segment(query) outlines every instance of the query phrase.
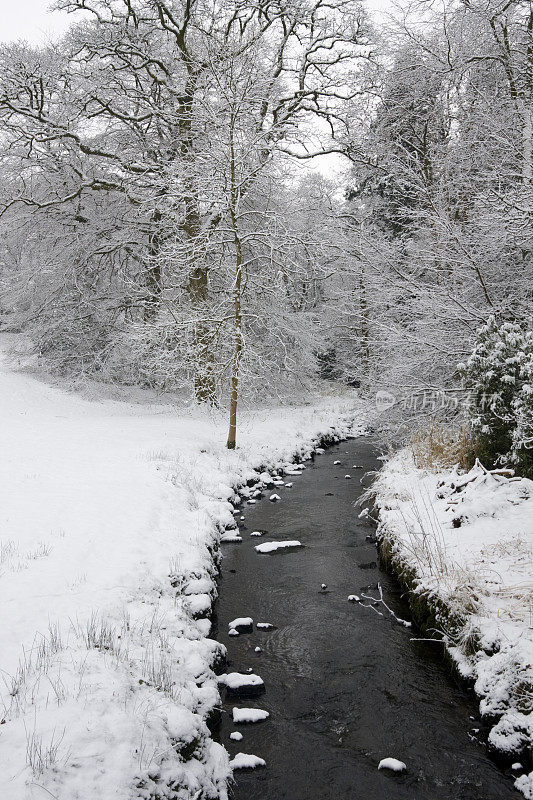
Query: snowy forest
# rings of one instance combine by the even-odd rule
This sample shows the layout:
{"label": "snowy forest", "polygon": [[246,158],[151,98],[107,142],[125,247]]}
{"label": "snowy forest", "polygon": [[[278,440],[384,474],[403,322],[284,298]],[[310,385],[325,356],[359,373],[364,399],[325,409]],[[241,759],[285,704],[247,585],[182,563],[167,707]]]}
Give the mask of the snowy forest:
{"label": "snowy forest", "polygon": [[[232,406],[232,432],[238,399],[302,395],[321,378],[402,395],[438,391],[455,394],[465,385],[457,365],[469,358],[480,326],[493,316],[497,330],[506,322],[525,334],[532,306],[531,226],[533,47],[530,2],[414,3],[381,25],[357,2],[198,3],[62,0],[57,6],[72,13],[73,27],[62,41],[40,49],[19,43],[2,46],[0,72],[1,186],[1,309],[4,328],[27,331],[39,356],[56,372],[175,391],[204,403]],[[308,168],[322,154],[335,154],[347,169],[335,179]]]}
{"label": "snowy forest", "polygon": [[[50,14],[39,0],[7,2],[3,22],[22,34],[0,38],[0,800],[511,800],[533,796],[533,0],[90,0],[55,0]],[[54,16],[65,23],[58,35],[24,38],[26,18]]]}

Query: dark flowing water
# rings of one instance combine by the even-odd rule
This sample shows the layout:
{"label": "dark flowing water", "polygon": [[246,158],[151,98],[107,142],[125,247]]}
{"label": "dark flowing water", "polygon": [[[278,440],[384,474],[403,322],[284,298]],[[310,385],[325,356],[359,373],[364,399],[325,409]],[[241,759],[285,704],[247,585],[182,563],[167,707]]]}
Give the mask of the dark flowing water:
{"label": "dark flowing water", "polygon": [[[261,501],[255,506],[243,505],[242,544],[225,544],[216,614],[217,638],[228,647],[228,671],[246,672],[250,667],[265,680],[266,692],[258,699],[226,703],[219,736],[231,755],[241,751],[265,758],[267,768],[236,772],[235,800],[500,800],[519,797],[510,780],[489,759],[475,735],[480,726],[476,701],[447,674],[438,645],[410,641],[417,633],[346,598],[380,582],[387,602],[401,618],[409,618],[395,581],[377,568],[375,546],[366,539],[373,532],[368,522],[360,521],[354,503],[362,490],[360,479],[365,471],[377,469],[376,450],[367,438],[340,443],[314,459],[300,477],[290,477],[295,486],[276,490],[282,502]],[[271,718],[259,724],[234,725],[230,714],[233,704],[269,710]],[[228,636],[228,621],[243,616],[275,624],[276,629]],[[253,548],[258,542],[298,538],[305,548],[259,556]],[[391,756],[407,763],[407,773],[399,774],[376,769],[380,759]],[[229,733],[237,729],[245,736],[241,742],[230,741]],[[251,530],[266,529],[263,539],[250,537]]]}

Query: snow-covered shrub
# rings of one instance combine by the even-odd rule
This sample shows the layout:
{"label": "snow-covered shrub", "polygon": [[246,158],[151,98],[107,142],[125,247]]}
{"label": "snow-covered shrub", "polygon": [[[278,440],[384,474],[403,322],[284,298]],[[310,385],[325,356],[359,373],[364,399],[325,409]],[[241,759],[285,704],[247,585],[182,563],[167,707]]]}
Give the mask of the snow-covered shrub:
{"label": "snow-covered shrub", "polygon": [[513,402],[513,411],[517,426],[513,429],[510,459],[516,465],[519,472],[526,477],[533,478],[533,333],[529,332],[526,336],[526,346],[520,360],[520,388]]}
{"label": "snow-covered shrub", "polygon": [[513,462],[519,467],[531,457],[527,453],[527,443],[531,436],[531,411],[533,404],[531,393],[531,370],[530,363],[533,352],[533,335],[516,323],[498,323],[492,315],[484,326],[479,328],[474,348],[466,363],[458,366],[469,392],[469,409],[472,431],[475,437],[475,455],[487,466]]}

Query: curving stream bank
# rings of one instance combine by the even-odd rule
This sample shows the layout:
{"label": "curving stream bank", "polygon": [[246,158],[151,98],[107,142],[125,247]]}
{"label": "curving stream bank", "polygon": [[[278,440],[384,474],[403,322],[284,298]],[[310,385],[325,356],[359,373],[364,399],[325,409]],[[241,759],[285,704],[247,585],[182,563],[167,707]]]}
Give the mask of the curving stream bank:
{"label": "curving stream bank", "polygon": [[[264,680],[266,691],[259,698],[240,701],[226,697],[219,735],[232,756],[238,752],[255,754],[267,762],[266,769],[236,771],[235,800],[501,800],[520,797],[509,780],[489,759],[478,737],[481,725],[475,700],[446,673],[438,643],[413,642],[414,631],[396,621],[383,606],[347,601],[349,594],[378,596],[376,586],[379,581],[387,604],[399,618],[408,619],[408,610],[393,579],[379,569],[370,525],[359,519],[354,503],[362,490],[360,480],[365,471],[379,467],[376,450],[370,439],[363,437],[335,445],[309,463],[301,476],[284,479],[293,482],[293,488],[275,488],[282,500],[243,506],[244,521],[238,520],[243,543],[225,544],[215,622],[216,637],[228,647],[228,671],[247,672],[250,668]],[[262,723],[234,725],[231,713],[234,705],[268,710],[270,717]],[[246,616],[275,625],[273,630],[259,629],[229,637],[228,622]],[[260,556],[253,547],[266,540],[300,540],[305,547]],[[403,775],[376,769],[380,759],[391,756],[408,764]],[[228,734],[237,730],[243,734],[242,741],[231,741]],[[249,536],[256,530],[267,531],[261,538]]]}

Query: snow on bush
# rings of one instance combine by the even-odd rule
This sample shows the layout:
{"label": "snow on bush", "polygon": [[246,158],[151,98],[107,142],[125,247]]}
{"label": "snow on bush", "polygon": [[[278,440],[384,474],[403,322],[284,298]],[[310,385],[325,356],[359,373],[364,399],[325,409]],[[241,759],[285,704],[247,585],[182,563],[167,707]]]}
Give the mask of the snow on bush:
{"label": "snow on bush", "polygon": [[521,326],[515,323],[498,324],[492,315],[484,325],[478,329],[475,348],[465,364],[459,366],[470,394],[470,413],[473,432],[477,438],[476,453],[486,465],[493,465],[514,462],[522,475],[533,477],[533,332],[523,330]]}
{"label": "snow on bush", "polygon": [[521,359],[520,368],[520,387],[513,401],[513,411],[516,422],[516,426],[512,433],[512,439],[510,457],[511,462],[515,463],[522,474],[533,478],[533,334],[529,334],[529,346]]}

